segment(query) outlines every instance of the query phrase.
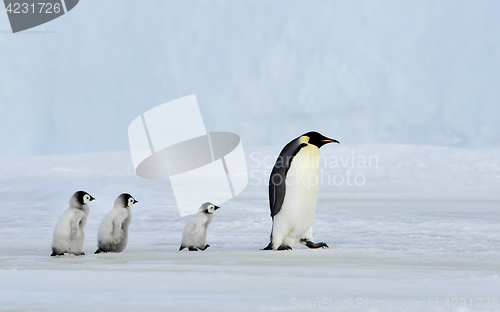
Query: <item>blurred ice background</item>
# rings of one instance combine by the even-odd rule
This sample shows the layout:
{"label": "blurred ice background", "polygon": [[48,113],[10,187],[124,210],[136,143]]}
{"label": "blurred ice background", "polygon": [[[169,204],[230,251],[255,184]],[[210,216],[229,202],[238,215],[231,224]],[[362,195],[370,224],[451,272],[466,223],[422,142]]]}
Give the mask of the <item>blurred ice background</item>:
{"label": "blurred ice background", "polygon": [[281,146],[299,134],[314,129],[348,144],[377,143],[394,143],[440,145],[459,147],[499,147],[500,82],[500,3],[496,1],[184,1],[150,0],[146,1],[86,0],[66,15],[51,22],[18,34],[11,34],[7,14],[0,15],[0,156],[63,154],[128,150],[126,130],[130,121],[141,113],[160,104],[187,95],[196,94],[208,131],[221,130],[239,133],[245,146]]}

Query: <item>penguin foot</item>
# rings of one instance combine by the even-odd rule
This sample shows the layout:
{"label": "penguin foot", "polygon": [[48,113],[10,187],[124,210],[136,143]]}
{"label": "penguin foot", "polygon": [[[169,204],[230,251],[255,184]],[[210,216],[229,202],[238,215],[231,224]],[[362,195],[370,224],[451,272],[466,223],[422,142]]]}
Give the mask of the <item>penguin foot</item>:
{"label": "penguin foot", "polygon": [[277,250],[281,251],[284,250],[292,250],[292,248],[290,246],[280,245]]}
{"label": "penguin foot", "polygon": [[273,249],[272,242],[271,242],[267,245],[268,246],[260,250],[272,250]]}
{"label": "penguin foot", "polygon": [[84,256],[85,254],[86,253],[82,252],[78,254],[75,254],[75,256]]}
{"label": "penguin foot", "polygon": [[53,252],[50,256],[52,257],[55,256],[64,256],[64,253],[58,253],[54,251]]}
{"label": "penguin foot", "polygon": [[179,251],[181,251],[185,248],[187,248],[185,246],[181,245],[179,249]]}
{"label": "penguin foot", "polygon": [[96,251],[94,254],[104,253],[108,253],[100,248],[97,250]]}
{"label": "penguin foot", "polygon": [[188,247],[188,250],[191,251],[199,251],[199,249],[195,247]]}
{"label": "penguin foot", "polygon": [[207,244],[204,246],[205,247],[200,250],[204,251],[209,247],[211,246],[208,244]]}
{"label": "penguin foot", "polygon": [[302,243],[307,246],[307,247],[311,249],[324,248],[329,248],[327,244],[323,242],[314,243],[314,242],[305,239],[301,239],[301,243]]}

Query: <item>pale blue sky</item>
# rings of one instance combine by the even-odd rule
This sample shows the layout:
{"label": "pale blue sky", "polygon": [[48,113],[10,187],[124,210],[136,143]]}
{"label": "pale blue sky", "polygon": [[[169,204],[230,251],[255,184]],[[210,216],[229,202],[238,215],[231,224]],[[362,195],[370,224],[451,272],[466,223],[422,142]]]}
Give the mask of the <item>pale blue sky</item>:
{"label": "pale blue sky", "polygon": [[235,132],[241,136],[245,146],[280,145],[309,130],[317,130],[346,144],[377,143],[425,144],[465,147],[500,147],[500,1],[177,1],[84,0],[64,16],[25,33],[11,34],[6,13],[0,15],[0,156],[85,153],[128,149],[127,127],[134,118],[146,110],[179,97],[196,94],[207,130]]}

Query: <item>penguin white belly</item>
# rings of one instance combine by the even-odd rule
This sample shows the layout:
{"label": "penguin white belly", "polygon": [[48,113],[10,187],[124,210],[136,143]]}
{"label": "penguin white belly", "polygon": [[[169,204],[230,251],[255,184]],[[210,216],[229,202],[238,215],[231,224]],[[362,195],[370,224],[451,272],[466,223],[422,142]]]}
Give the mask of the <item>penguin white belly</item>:
{"label": "penguin white belly", "polygon": [[206,242],[206,230],[203,228],[196,234],[189,237],[185,242],[187,246],[197,247],[198,248],[202,248],[205,246]]}
{"label": "penguin white belly", "polygon": [[273,233],[273,242],[275,235],[282,238],[285,245],[291,246],[297,243],[304,234],[312,227],[318,196],[320,177],[319,162],[320,158],[319,148],[313,145],[308,145],[300,150],[293,159],[285,179],[286,187],[285,196],[281,210],[274,216]]}
{"label": "penguin white belly", "polygon": [[182,246],[189,247],[194,247],[202,249],[206,244],[207,229],[211,222],[213,217],[212,215],[207,215],[204,213],[198,213],[189,221],[184,230],[183,235],[182,242]]}

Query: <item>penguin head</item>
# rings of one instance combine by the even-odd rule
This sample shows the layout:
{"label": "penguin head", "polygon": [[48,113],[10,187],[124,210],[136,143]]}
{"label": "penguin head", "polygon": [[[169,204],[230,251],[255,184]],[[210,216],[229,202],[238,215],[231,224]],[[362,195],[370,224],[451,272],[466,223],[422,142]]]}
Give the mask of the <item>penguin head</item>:
{"label": "penguin head", "polygon": [[324,145],[330,143],[339,143],[340,145],[340,142],[334,139],[332,139],[328,138],[317,132],[313,131],[307,133],[302,135],[299,139],[301,139],[308,143],[316,146],[319,148]]}
{"label": "penguin head", "polygon": [[207,203],[202,204],[199,210],[199,211],[204,212],[208,214],[213,214],[216,210],[220,208],[220,207],[213,204],[209,202],[205,202]]}
{"label": "penguin head", "polygon": [[74,194],[70,200],[70,206],[72,206],[79,207],[89,203],[94,200],[95,200],[95,198],[91,196],[91,195],[84,191],[79,191],[75,193]]}
{"label": "penguin head", "polygon": [[125,208],[129,208],[133,206],[134,204],[138,203],[138,201],[134,199],[131,195],[127,193],[122,193],[124,194],[119,195],[115,202],[115,206],[118,205]]}

